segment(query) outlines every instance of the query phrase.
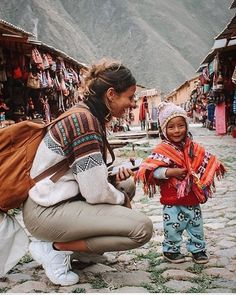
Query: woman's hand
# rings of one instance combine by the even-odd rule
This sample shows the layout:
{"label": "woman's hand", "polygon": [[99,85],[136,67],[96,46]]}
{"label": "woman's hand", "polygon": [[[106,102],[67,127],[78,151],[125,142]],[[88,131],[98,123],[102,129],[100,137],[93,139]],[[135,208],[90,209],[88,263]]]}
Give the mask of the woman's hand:
{"label": "woman's hand", "polygon": [[132,171],[129,169],[123,167],[121,168],[120,168],[118,173],[116,175],[116,183],[117,183],[124,180],[128,179],[129,177],[134,175],[133,171]]}
{"label": "woman's hand", "polygon": [[[129,169],[123,167],[119,169],[119,171],[116,176],[116,184],[119,184],[119,182],[123,181],[129,178],[129,177],[134,175],[133,171]],[[132,209],[131,202],[131,198],[122,188],[121,191],[123,191],[125,198],[125,200],[123,206],[127,207],[128,208]],[[119,189],[118,186],[117,188]]]}
{"label": "woman's hand", "polygon": [[128,208],[132,209],[131,202],[131,201],[128,195],[126,194],[124,194],[125,198],[125,200],[123,206]]}

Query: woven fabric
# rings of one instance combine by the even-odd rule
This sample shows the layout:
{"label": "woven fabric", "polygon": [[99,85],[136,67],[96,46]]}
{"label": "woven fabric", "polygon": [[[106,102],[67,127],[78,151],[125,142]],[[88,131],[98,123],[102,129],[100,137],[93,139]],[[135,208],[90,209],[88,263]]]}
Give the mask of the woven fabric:
{"label": "woven fabric", "polygon": [[[208,198],[212,196],[212,187],[214,187],[214,179],[215,175],[219,178],[224,175],[226,170],[222,163],[213,155],[208,152],[206,152],[204,148],[198,144],[194,142],[188,137],[182,151],[168,141],[164,141],[157,146],[149,157],[142,163],[138,172],[136,175],[136,180],[141,181],[144,185],[144,192],[148,194],[155,193],[155,185],[161,185],[163,180],[156,180],[153,176],[154,171],[159,167],[173,167],[186,168],[188,172],[184,180],[181,181],[174,177],[168,179],[169,185],[174,188],[176,188],[176,192],[177,198],[181,198],[187,196],[190,191],[192,191],[198,199],[200,203],[204,203]],[[193,156],[189,157],[191,153]]]}
{"label": "woven fabric", "polygon": [[[50,129],[49,135],[52,139],[50,142],[53,143],[54,141],[59,145],[55,145],[61,147],[61,151],[58,151],[58,153],[62,152],[64,156],[68,158],[70,166],[77,159],[92,153],[100,152],[103,153],[103,144],[100,127],[98,122],[96,118],[87,112],[81,112],[79,113],[75,113],[67,117],[56,124]],[[47,140],[47,145],[50,144],[49,148],[53,150],[54,148]]]}

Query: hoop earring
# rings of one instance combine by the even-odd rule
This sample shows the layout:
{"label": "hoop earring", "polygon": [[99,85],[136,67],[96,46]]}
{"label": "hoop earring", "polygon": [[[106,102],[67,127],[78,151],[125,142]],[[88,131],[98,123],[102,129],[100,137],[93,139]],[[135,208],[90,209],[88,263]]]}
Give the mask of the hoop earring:
{"label": "hoop earring", "polygon": [[109,113],[104,117],[106,118],[104,118],[106,122],[109,122],[111,120],[112,116],[110,110]]}
{"label": "hoop earring", "polygon": [[110,121],[112,117],[110,105],[109,105],[107,97],[105,97],[104,100],[105,105],[108,110],[108,114],[106,115],[104,119],[108,122]]}
{"label": "hoop earring", "polygon": [[109,104],[108,101],[107,97],[105,97],[104,100],[105,105],[111,114],[111,109]]}

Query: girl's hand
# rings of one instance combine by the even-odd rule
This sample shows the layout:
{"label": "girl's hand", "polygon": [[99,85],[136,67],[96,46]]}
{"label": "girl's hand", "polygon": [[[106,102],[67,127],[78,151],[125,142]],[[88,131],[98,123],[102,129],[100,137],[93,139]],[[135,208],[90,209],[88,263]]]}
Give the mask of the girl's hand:
{"label": "girl's hand", "polygon": [[187,174],[187,169],[183,168],[176,168],[179,169],[177,173],[177,174],[176,178],[180,180],[186,179],[185,178]]}
{"label": "girl's hand", "polygon": [[187,173],[187,169],[185,168],[168,168],[166,171],[166,176],[169,177],[175,177],[180,180],[182,180],[186,177]]}

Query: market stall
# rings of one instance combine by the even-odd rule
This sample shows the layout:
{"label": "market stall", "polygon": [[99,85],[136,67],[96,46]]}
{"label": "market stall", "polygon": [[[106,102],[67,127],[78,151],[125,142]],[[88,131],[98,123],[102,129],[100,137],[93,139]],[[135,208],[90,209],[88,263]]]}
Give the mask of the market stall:
{"label": "market stall", "polygon": [[65,53],[46,44],[34,38],[33,34],[25,31],[7,22],[0,20],[0,125],[2,127],[13,122],[18,122],[27,119],[49,122],[70,107],[80,100],[79,89],[82,71],[86,70],[86,65],[77,61],[69,56]]}
{"label": "market stall", "polygon": [[[215,129],[218,135],[222,135],[228,132],[235,133],[231,132],[235,129],[236,123],[236,38],[236,14],[226,27],[215,39],[214,45],[211,52],[204,59],[201,64],[200,71],[201,73],[196,97],[193,100],[197,105],[206,104],[206,126],[210,129]],[[234,8],[232,4],[230,8]]]}

